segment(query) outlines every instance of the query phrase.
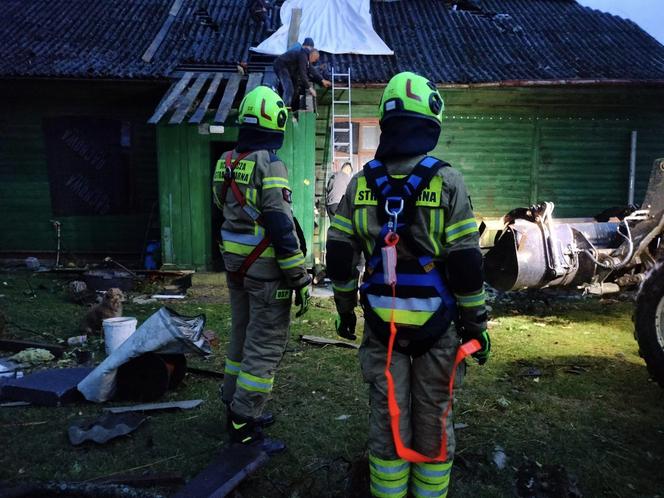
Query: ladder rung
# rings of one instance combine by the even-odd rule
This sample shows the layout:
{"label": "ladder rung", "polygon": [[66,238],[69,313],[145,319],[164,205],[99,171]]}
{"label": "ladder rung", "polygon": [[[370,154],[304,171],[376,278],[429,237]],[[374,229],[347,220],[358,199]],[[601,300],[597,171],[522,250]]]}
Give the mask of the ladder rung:
{"label": "ladder rung", "polygon": [[345,77],[349,77],[349,73],[334,73],[334,77],[340,77],[344,76]]}
{"label": "ladder rung", "polygon": [[337,146],[348,146],[351,144],[348,142],[336,142],[332,145]]}
{"label": "ladder rung", "polygon": [[344,114],[335,114],[334,117],[337,118],[335,117],[344,118],[350,118],[350,115]]}
{"label": "ladder rung", "polygon": [[351,104],[351,102],[347,100],[338,100],[340,101],[335,100],[334,103],[337,104]]}

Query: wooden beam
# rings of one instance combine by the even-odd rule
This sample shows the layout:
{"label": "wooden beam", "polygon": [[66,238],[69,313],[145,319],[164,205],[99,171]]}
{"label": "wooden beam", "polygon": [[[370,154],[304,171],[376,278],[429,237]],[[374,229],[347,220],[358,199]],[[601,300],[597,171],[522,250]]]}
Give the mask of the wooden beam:
{"label": "wooden beam", "polygon": [[29,348],[45,349],[50,352],[56,357],[61,358],[66,349],[65,347],[57,344],[43,343],[30,341],[6,339],[0,339],[0,351],[4,351],[19,352]]}
{"label": "wooden beam", "polygon": [[151,61],[153,57],[163,42],[176,18],[182,6],[184,0],[174,0],[168,15],[157,34],[142,56],[142,60],[147,63]]}
{"label": "wooden beam", "polygon": [[164,99],[162,101],[155,111],[154,115],[147,122],[151,124],[156,124],[163,117],[185,88],[193,76],[194,72],[186,72],[176,85],[170,89],[168,96]]}
{"label": "wooden beam", "polygon": [[201,123],[215,94],[216,94],[218,88],[225,75],[224,73],[216,73],[210,84],[204,97],[194,114],[189,118],[189,123]]}
{"label": "wooden beam", "polygon": [[180,124],[185,117],[187,112],[203,86],[209,77],[209,73],[205,72],[198,75],[192,86],[189,89],[183,99],[181,99],[175,112],[169,121],[169,124]]}
{"label": "wooden beam", "polygon": [[248,75],[248,80],[245,91],[245,95],[255,88],[260,85],[263,77],[263,74],[259,72],[253,72]]}
{"label": "wooden beam", "polygon": [[302,8],[295,8],[291,10],[291,17],[289,27],[288,35],[287,48],[289,48],[298,41],[299,32],[302,14]]}
{"label": "wooden beam", "polygon": [[215,116],[214,119],[214,123],[223,124],[228,116],[237,93],[242,76],[238,73],[234,73],[230,77]]}
{"label": "wooden beam", "polygon": [[220,454],[199,474],[192,479],[185,487],[181,488],[174,498],[204,497],[209,498],[219,498],[227,496],[235,488],[250,474],[265,464],[268,460],[267,454],[256,445],[240,445],[236,444],[223,448]]}

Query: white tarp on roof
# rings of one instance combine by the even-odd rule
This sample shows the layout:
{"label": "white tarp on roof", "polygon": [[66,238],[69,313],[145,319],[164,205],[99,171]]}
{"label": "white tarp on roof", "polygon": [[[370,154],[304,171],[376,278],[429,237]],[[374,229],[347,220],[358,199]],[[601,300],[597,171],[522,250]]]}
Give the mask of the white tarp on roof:
{"label": "white tarp on roof", "polygon": [[307,36],[314,40],[316,48],[329,53],[338,54],[393,55],[393,51],[388,47],[373,29],[370,11],[370,0],[286,0],[280,10],[282,25],[275,33],[251,50],[264,54],[279,55],[287,50],[287,41],[292,9],[301,7],[302,11],[298,40],[301,44]]}

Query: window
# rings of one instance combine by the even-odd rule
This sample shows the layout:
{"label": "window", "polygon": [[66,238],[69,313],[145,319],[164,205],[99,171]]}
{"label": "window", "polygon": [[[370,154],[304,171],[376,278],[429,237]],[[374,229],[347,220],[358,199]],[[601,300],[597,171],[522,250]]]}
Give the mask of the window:
{"label": "window", "polygon": [[100,215],[129,213],[131,200],[129,174],[129,153],[131,146],[131,124],[106,118],[83,117],[56,117],[44,119],[43,124],[52,208],[54,216]]}

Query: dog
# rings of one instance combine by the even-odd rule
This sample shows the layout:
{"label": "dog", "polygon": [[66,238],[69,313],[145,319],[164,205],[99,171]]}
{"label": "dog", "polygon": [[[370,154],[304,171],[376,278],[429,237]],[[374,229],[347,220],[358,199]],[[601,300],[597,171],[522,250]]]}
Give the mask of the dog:
{"label": "dog", "polygon": [[84,334],[101,333],[102,329],[102,321],[108,318],[121,317],[123,309],[122,303],[125,299],[123,292],[117,288],[110,288],[104,295],[101,302],[91,307],[86,314],[81,322],[80,331]]}

